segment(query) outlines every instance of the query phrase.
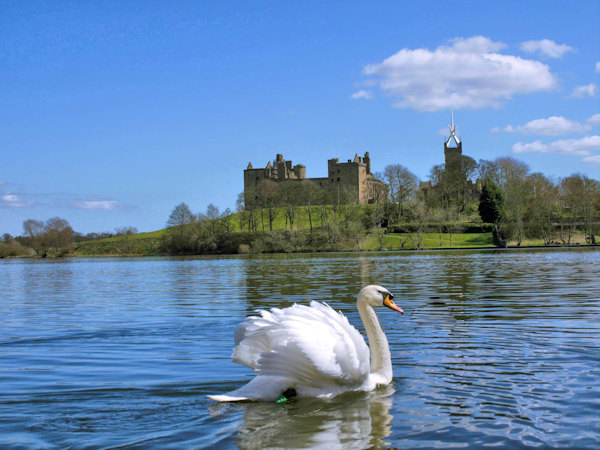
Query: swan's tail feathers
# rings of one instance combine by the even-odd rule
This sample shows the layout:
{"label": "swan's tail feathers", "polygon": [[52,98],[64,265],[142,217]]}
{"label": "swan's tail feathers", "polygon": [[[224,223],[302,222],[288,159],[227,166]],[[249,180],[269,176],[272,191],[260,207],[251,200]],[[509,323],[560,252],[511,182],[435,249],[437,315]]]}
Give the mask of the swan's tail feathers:
{"label": "swan's tail feathers", "polygon": [[207,397],[212,400],[219,402],[230,402],[245,401],[249,400],[248,398],[244,397],[237,397],[226,395],[208,395]]}
{"label": "swan's tail feathers", "polygon": [[267,401],[275,401],[281,396],[283,392],[292,387],[290,379],[276,376],[258,375],[245,385],[235,390],[222,395],[208,395],[210,399],[220,402],[228,402],[252,400]]}

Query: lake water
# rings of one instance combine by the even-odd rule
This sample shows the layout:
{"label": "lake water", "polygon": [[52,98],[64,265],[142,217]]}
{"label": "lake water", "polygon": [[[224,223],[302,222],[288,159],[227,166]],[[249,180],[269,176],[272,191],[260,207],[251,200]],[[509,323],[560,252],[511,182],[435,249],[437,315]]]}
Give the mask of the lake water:
{"label": "lake water", "polygon": [[[390,447],[515,446],[600,447],[600,253],[597,249],[574,250],[441,252],[309,255],[183,259],[114,259],[0,260],[0,447],[210,447],[229,448],[300,447],[345,448]],[[224,393],[250,380],[253,372],[230,361],[236,325],[257,308],[281,307],[322,299],[349,316],[349,321],[363,330],[354,303],[360,287],[374,282],[392,290],[405,315],[384,309],[378,313],[390,342],[394,371],[393,384],[371,393],[350,393],[330,400],[300,399],[283,404],[267,403],[216,404],[205,397],[209,393]]]}

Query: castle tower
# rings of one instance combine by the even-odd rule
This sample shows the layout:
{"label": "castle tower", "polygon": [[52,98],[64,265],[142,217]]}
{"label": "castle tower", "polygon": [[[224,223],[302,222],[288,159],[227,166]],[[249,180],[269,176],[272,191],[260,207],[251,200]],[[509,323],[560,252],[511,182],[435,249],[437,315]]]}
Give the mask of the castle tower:
{"label": "castle tower", "polygon": [[366,165],[367,174],[370,174],[371,172],[371,164],[369,152],[365,152],[363,159],[363,161]]}

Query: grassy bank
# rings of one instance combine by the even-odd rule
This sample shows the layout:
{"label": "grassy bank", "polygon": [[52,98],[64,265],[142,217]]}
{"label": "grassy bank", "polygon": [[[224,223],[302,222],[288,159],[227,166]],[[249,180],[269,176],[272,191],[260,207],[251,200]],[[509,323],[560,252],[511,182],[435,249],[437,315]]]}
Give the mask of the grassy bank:
{"label": "grassy bank", "polygon": [[[252,232],[248,231],[247,219],[235,213],[226,221],[208,222],[186,225],[175,233],[174,229],[166,229],[132,235],[76,243],[73,252],[74,256],[149,256],[165,254],[275,253],[292,252],[362,251],[435,249],[488,248],[495,247],[489,225],[467,221],[451,223],[397,224],[384,229],[368,226],[375,211],[375,205],[362,205],[353,209],[353,225],[343,221],[344,213],[329,207],[298,208],[294,218],[294,226],[291,230],[283,208],[277,209],[270,232],[268,209],[254,211],[255,227]],[[192,250],[172,251],[174,247],[168,244],[181,231],[188,236]],[[544,245],[542,240],[525,238],[519,247],[539,247]],[[575,234],[570,245],[585,245],[585,237],[581,234]],[[518,247],[518,242],[508,239],[508,247]],[[338,217],[338,221],[332,221],[330,217]],[[330,223],[324,223],[324,219],[328,219]]]}

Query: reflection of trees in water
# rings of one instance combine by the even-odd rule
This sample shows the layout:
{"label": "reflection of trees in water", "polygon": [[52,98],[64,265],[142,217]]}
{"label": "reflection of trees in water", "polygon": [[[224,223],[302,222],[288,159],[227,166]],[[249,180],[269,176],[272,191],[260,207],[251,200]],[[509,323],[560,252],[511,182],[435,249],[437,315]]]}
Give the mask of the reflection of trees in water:
{"label": "reflection of trees in water", "polygon": [[375,448],[389,446],[384,440],[390,435],[392,417],[389,412],[392,405],[392,399],[395,389],[391,385],[370,393],[348,393],[329,400],[319,399],[299,399],[284,405],[269,403],[247,403],[239,406],[245,409],[244,422],[236,437],[237,445],[242,448],[284,447],[289,448]]}
{"label": "reflection of trees in water", "polygon": [[[23,271],[23,289],[29,300],[33,302],[41,301],[46,302],[48,296],[52,296],[61,301],[70,301],[74,292],[74,278],[73,274],[72,263],[61,260],[42,260],[43,262],[36,260],[22,265]],[[19,292],[19,289],[15,289],[14,292]]]}
{"label": "reflection of trees in water", "polygon": [[354,304],[358,291],[366,285],[375,283],[379,280],[372,279],[372,273],[378,262],[371,258],[327,257],[329,256],[302,257],[295,255],[274,255],[270,257],[264,257],[245,260],[241,267],[246,285],[246,296],[248,300],[250,311],[254,309],[289,306],[294,303],[306,303],[311,300],[325,301],[333,304],[337,302]]}

